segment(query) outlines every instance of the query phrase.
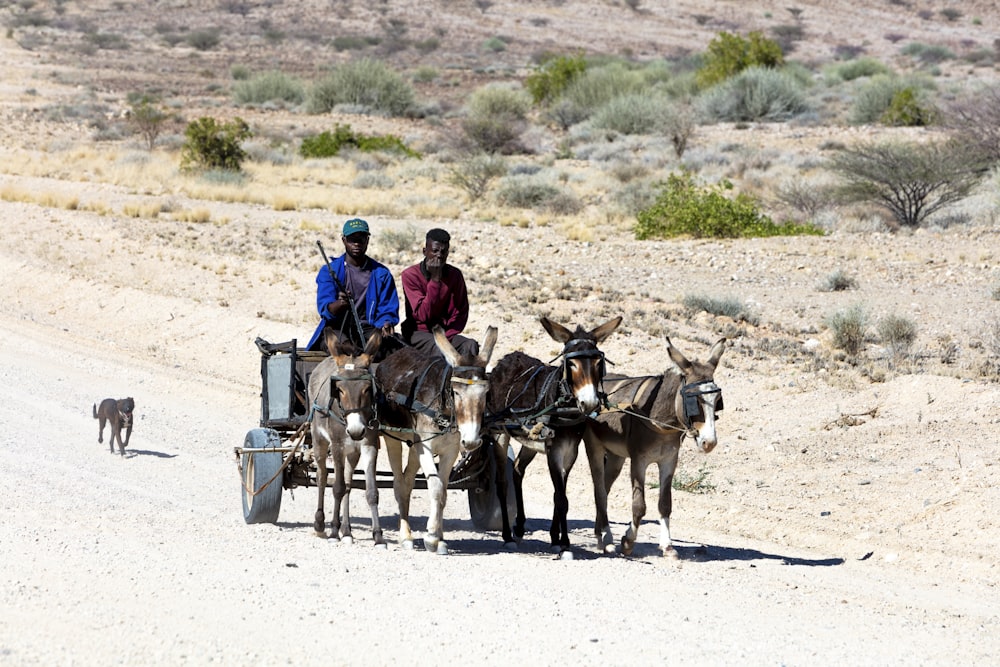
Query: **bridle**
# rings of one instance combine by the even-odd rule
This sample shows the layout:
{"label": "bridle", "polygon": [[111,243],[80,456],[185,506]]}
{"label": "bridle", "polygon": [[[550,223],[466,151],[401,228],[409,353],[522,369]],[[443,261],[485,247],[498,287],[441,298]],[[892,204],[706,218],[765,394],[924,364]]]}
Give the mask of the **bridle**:
{"label": "bridle", "polygon": [[367,367],[360,369],[355,369],[354,364],[346,364],[341,370],[350,372],[350,374],[333,374],[329,379],[330,386],[329,391],[330,397],[326,406],[313,405],[313,411],[332,419],[343,426],[347,426],[347,419],[350,414],[364,412],[366,408],[345,409],[336,388],[338,382],[359,381],[366,381],[370,383],[373,398],[370,406],[371,418],[366,424],[367,428],[377,430],[379,426],[377,411],[377,386],[374,376]]}
{"label": "bridle", "polygon": [[679,391],[683,407],[683,419],[682,423],[685,427],[685,434],[689,435],[695,432],[692,425],[693,421],[699,417],[704,417],[703,411],[699,397],[710,394],[719,394],[715,404],[715,418],[719,419],[724,408],[721,390],[712,378],[684,384]]}

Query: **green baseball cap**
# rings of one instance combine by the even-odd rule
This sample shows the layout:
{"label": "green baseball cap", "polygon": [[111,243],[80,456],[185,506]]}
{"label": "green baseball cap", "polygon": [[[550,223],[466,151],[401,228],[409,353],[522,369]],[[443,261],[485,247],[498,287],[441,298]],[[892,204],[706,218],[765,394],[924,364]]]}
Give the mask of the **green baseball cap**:
{"label": "green baseball cap", "polygon": [[359,218],[354,218],[347,220],[344,224],[342,233],[345,237],[359,232],[363,233],[370,234],[368,223],[364,220]]}

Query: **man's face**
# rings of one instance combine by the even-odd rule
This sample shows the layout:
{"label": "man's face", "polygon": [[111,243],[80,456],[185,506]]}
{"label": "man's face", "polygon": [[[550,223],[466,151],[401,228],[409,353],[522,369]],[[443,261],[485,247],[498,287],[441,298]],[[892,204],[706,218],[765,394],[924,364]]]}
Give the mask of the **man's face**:
{"label": "man's face", "polygon": [[447,260],[449,252],[449,244],[436,241],[430,241],[425,244],[424,251],[424,255],[427,260],[437,260],[438,265],[443,265]]}
{"label": "man's face", "polygon": [[352,256],[357,256],[365,254],[370,238],[369,234],[362,232],[357,232],[347,236],[342,236],[345,248],[348,254]]}

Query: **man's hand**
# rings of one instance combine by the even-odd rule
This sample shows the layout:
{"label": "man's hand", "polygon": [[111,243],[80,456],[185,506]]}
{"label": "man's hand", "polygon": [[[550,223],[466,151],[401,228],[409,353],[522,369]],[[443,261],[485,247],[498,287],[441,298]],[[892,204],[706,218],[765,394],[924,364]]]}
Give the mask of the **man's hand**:
{"label": "man's hand", "polygon": [[394,325],[390,323],[385,323],[381,328],[381,333],[383,338],[390,337],[393,333]]}
{"label": "man's hand", "polygon": [[442,277],[444,262],[438,257],[429,257],[426,261],[426,266],[431,280],[440,281]]}

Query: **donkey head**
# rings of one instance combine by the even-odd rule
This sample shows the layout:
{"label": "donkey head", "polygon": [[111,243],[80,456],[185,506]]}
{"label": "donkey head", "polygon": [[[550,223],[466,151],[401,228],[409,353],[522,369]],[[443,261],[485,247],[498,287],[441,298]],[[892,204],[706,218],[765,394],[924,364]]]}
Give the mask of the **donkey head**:
{"label": "donkey head", "polygon": [[462,357],[447,338],[442,328],[436,325],[433,331],[436,344],[451,369],[451,377],[450,381],[455,424],[460,435],[460,447],[465,452],[474,450],[481,445],[481,434],[487,403],[488,382],[486,368],[497,339],[497,328],[492,326],[488,327],[484,343],[477,357]]}
{"label": "donkey head", "polygon": [[601,386],[605,371],[605,363],[604,354],[596,347],[604,340],[620,325],[623,317],[619,316],[589,331],[578,325],[575,332],[545,317],[541,318],[541,324],[553,339],[565,345],[560,355],[563,359],[564,378],[581,412],[586,415],[598,409],[601,399]]}
{"label": "donkey head", "polygon": [[669,356],[680,372],[682,377],[681,385],[675,400],[675,410],[678,418],[688,434],[692,436],[698,448],[707,453],[717,445],[716,421],[723,409],[722,392],[714,380],[714,373],[725,348],[726,339],[722,338],[715,343],[710,351],[709,358],[704,362],[690,361],[666,339]]}
{"label": "donkey head", "polygon": [[326,342],[331,355],[336,361],[337,369],[330,379],[331,410],[338,420],[342,420],[349,437],[356,441],[363,439],[367,428],[375,428],[375,389],[374,378],[370,370],[370,366],[373,355],[378,351],[382,338],[380,331],[374,331],[361,353],[350,341],[340,342],[334,337],[328,336]]}

